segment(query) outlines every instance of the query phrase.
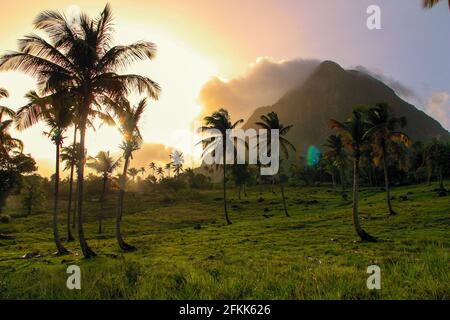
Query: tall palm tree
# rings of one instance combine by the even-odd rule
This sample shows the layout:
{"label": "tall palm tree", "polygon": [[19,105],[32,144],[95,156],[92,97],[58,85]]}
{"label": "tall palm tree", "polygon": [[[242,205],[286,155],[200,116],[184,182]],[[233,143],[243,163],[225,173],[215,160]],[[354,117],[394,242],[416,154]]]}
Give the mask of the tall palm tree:
{"label": "tall palm tree", "polygon": [[140,172],[141,171],[135,168],[130,168],[127,173],[131,176],[131,177],[134,184],[135,182],[136,177]]}
{"label": "tall palm tree", "polygon": [[153,172],[153,176],[155,176],[155,172],[157,168],[156,164],[154,163],[156,162],[151,162],[149,165],[149,167],[152,171]]}
{"label": "tall palm tree", "polygon": [[86,165],[93,169],[102,176],[102,190],[101,197],[100,201],[101,205],[99,217],[99,224],[98,233],[101,234],[102,232],[102,222],[104,214],[104,206],[106,198],[106,194],[107,184],[112,174],[120,165],[121,159],[115,159],[111,156],[109,151],[100,151],[95,158],[90,156],[90,162]]}
{"label": "tall palm tree", "polygon": [[184,158],[183,153],[178,151],[174,151],[170,156],[173,169],[175,176],[178,177],[184,170],[183,171]]}
{"label": "tall palm tree", "polygon": [[162,180],[164,177],[164,169],[162,167],[158,167],[156,170],[156,173],[160,176],[160,180]]}
{"label": "tall palm tree", "polygon": [[227,203],[227,190],[226,186],[227,180],[226,176],[227,158],[227,144],[233,144],[232,138],[227,133],[227,131],[235,129],[239,124],[243,123],[243,118],[233,123],[227,110],[221,109],[204,118],[205,125],[200,130],[204,133],[212,135],[201,142],[205,148],[203,155],[214,152],[217,147],[221,145],[223,176],[223,194],[224,216],[228,226],[232,223],[228,216]]}
{"label": "tall palm tree", "polygon": [[134,108],[127,99],[122,99],[115,101],[109,99],[105,99],[105,102],[117,110],[120,125],[119,129],[123,137],[123,141],[120,148],[123,150],[123,157],[124,161],[123,172],[120,179],[120,189],[116,214],[116,236],[120,249],[124,251],[130,251],[135,250],[135,247],[128,244],[124,241],[121,230],[121,224],[126,183],[129,164],[133,156],[133,152],[140,149],[143,140],[139,128],[139,123],[146,108],[147,104],[146,98],[142,99]]}
{"label": "tall palm tree", "polygon": [[[443,1],[441,0],[423,0],[423,7],[427,9],[432,8],[439,3]],[[450,0],[448,0],[448,1],[449,11],[450,9]]]}
{"label": "tall palm tree", "polygon": [[172,163],[167,163],[165,166],[166,172],[167,170],[168,178],[172,177],[171,176]]}
{"label": "tall palm tree", "polygon": [[[75,218],[75,209],[74,214],[72,222],[71,223],[72,207],[73,192],[74,174],[74,170],[77,165],[78,159],[80,158],[79,153],[80,147],[76,140],[76,131],[73,145],[61,148],[61,161],[65,164],[64,171],[70,170],[69,181],[68,209],[67,210],[67,223],[68,241],[73,241],[74,239],[71,229],[74,228],[76,223]],[[71,224],[72,224],[72,228],[71,228]]]}
{"label": "tall palm tree", "polygon": [[375,160],[377,162],[382,161],[384,173],[387,207],[391,216],[396,214],[392,207],[391,201],[388,169],[389,147],[394,142],[400,142],[408,146],[411,144],[410,140],[406,134],[396,131],[398,126],[404,127],[406,124],[406,118],[403,117],[399,118],[392,117],[389,110],[389,106],[386,104],[378,104],[369,110],[367,119],[368,125],[368,130],[365,134],[368,139],[370,139],[376,155]]}
{"label": "tall palm tree", "polygon": [[[0,155],[9,158],[9,152],[16,149],[23,150],[23,144],[21,140],[14,138],[10,135],[9,130],[13,125],[16,114],[13,110],[7,107],[0,105]],[[0,98],[5,98],[9,96],[8,92],[4,89],[0,87]],[[5,116],[9,117],[5,120],[4,118]]]}
{"label": "tall palm tree", "polygon": [[[112,10],[107,4],[99,17],[93,19],[82,12],[76,19],[70,20],[62,13],[55,11],[45,11],[38,15],[34,22],[34,28],[46,34],[47,39],[34,34],[25,37],[19,41],[19,50],[15,52],[10,52],[0,57],[0,71],[16,70],[24,72],[36,78],[40,92],[45,95],[64,89],[69,91],[79,98],[76,114],[79,121],[78,125],[79,139],[81,150],[85,150],[86,130],[88,119],[92,112],[101,108],[98,102],[102,96],[106,95],[114,99],[125,96],[133,89],[141,94],[146,93],[151,97],[157,99],[160,91],[159,85],[147,77],[131,74],[118,74],[136,61],[155,58],[156,47],[153,43],[142,41],[126,46],[112,46],[112,37],[114,32]],[[90,248],[85,238],[83,226],[83,214],[85,154],[81,151],[78,166],[78,190],[77,194],[78,202],[78,232],[80,244],[85,257],[90,258],[97,254]]]}
{"label": "tall palm tree", "polygon": [[364,144],[367,143],[366,137],[366,125],[363,119],[363,112],[359,110],[354,110],[350,119],[342,123],[336,120],[330,120],[330,127],[339,131],[340,134],[346,147],[351,151],[353,159],[353,223],[356,231],[361,240],[372,242],[376,240],[362,228],[359,220],[358,205],[359,177],[359,170],[361,155],[361,150]]}
{"label": "tall palm tree", "polygon": [[25,96],[30,100],[28,104],[20,109],[17,114],[17,126],[19,130],[24,130],[34,125],[40,121],[44,121],[51,131],[46,134],[55,145],[55,163],[54,186],[53,221],[52,225],[53,229],[54,239],[57,249],[57,255],[67,254],[68,250],[63,245],[60,239],[58,230],[57,219],[59,207],[59,193],[60,171],[60,149],[63,143],[64,138],[64,134],[68,127],[72,125],[74,104],[72,97],[61,92],[56,93],[45,97],[40,97],[36,92],[32,91]]}
{"label": "tall palm tree", "polygon": [[[260,127],[267,130],[267,137],[265,142],[267,143],[268,152],[272,152],[271,147],[271,130],[278,130],[279,134],[279,145],[283,155],[287,160],[289,156],[289,150],[296,151],[294,145],[285,137],[291,129],[293,125],[286,126],[281,123],[278,116],[276,112],[271,112],[266,115],[262,115],[259,119],[261,120],[255,123]],[[286,217],[289,217],[284,190],[284,182],[283,184],[284,176],[279,174],[280,187],[282,196],[283,206]],[[280,156],[280,164],[282,160]]]}
{"label": "tall palm tree", "polygon": [[338,135],[330,135],[327,140],[325,147],[329,148],[325,153],[325,158],[331,160],[335,166],[339,169],[339,176],[341,184],[342,191],[345,191],[345,168],[347,160],[347,155],[345,151],[345,147],[343,143],[342,138]]}

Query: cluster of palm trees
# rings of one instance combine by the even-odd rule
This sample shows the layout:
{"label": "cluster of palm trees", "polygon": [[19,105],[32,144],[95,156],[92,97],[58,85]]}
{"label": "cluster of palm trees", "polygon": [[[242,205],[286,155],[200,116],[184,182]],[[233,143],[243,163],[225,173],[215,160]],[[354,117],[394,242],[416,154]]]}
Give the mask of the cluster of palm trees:
{"label": "cluster of palm trees", "polygon": [[164,167],[158,165],[154,162],[150,162],[148,166],[152,171],[152,177],[156,183],[156,176],[158,176],[160,182],[164,179],[167,172],[167,177],[171,179],[171,173],[173,172],[175,178],[179,177],[184,171],[184,162],[185,162],[183,153],[177,150],[175,150],[170,154],[169,159],[170,157],[170,162],[164,165]]}
{"label": "cluster of palm trees", "polygon": [[[57,219],[60,149],[64,142],[64,136],[69,127],[74,126],[76,140],[73,145],[76,156],[69,160],[71,168],[76,168],[77,178],[77,225],[79,242],[84,256],[88,258],[96,255],[87,243],[83,228],[84,176],[86,161],[85,141],[88,127],[93,126],[93,119],[98,118],[109,124],[115,123],[115,117],[118,121],[123,138],[122,146],[124,165],[116,214],[116,235],[120,248],[126,251],[134,248],[124,242],[120,228],[123,208],[124,184],[127,174],[129,162],[134,151],[138,149],[142,141],[138,126],[139,120],[147,104],[146,97],[134,108],[125,98],[133,91],[153,99],[158,99],[160,92],[160,86],[148,77],[134,74],[123,74],[127,67],[137,61],[155,58],[156,47],[153,43],[142,41],[126,46],[120,45],[114,47],[112,40],[114,29],[111,7],[107,5],[98,17],[92,18],[85,14],[80,14],[76,19],[70,20],[61,12],[47,11],[40,13],[34,21],[34,26],[37,31],[45,33],[45,38],[35,34],[28,35],[19,40],[19,48],[0,57],[0,71],[21,71],[32,76],[37,80],[38,92],[30,92],[27,96],[30,102],[15,114],[4,108],[0,109],[2,114],[7,113],[14,118],[19,129],[25,129],[41,121],[45,122],[49,128],[48,136],[55,145],[55,192],[53,214],[55,243],[59,254],[67,253],[59,238],[56,223]],[[73,178],[75,170],[71,169]]]}

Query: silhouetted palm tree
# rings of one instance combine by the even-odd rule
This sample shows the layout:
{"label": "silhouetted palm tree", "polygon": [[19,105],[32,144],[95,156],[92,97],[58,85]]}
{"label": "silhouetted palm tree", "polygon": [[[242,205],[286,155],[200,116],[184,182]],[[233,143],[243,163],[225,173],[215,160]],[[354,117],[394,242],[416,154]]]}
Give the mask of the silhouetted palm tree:
{"label": "silhouetted palm tree", "polygon": [[325,158],[330,160],[334,163],[332,164],[337,167],[339,171],[339,176],[341,183],[342,191],[345,191],[345,168],[347,160],[347,155],[345,151],[345,147],[343,143],[342,138],[338,135],[330,135],[327,140],[324,146],[329,149],[325,153]]}
{"label": "silhouetted palm tree", "polygon": [[[230,116],[227,110],[221,109],[211,115],[204,118],[205,125],[200,129],[204,133],[210,134],[210,136],[202,141],[201,142],[205,148],[203,154],[204,156],[209,153],[217,151],[222,151],[223,184],[223,197],[224,213],[225,219],[228,225],[232,223],[228,216],[227,205],[226,179],[227,153],[227,144],[233,144],[232,138],[227,134],[227,130],[235,129],[239,124],[244,123],[242,119],[232,123]],[[215,150],[218,146],[222,146],[222,150]]]}
{"label": "silhouetted palm tree", "polygon": [[40,97],[37,93],[32,91],[25,96],[29,99],[29,103],[18,111],[17,116],[17,127],[21,130],[31,127],[41,121],[45,122],[51,131],[45,134],[52,140],[56,148],[55,160],[54,189],[53,222],[53,229],[54,239],[57,249],[57,254],[61,255],[69,253],[60,240],[57,224],[57,219],[59,206],[60,158],[60,149],[63,142],[65,130],[72,124],[74,107],[73,97],[65,94],[64,92],[60,92],[44,97]]}
{"label": "silhouetted palm tree", "polygon": [[136,177],[140,172],[141,171],[135,168],[130,168],[127,173],[131,176],[131,177],[134,184],[135,182]]}
{"label": "silhouetted palm tree", "polygon": [[132,107],[129,101],[123,98],[117,101],[109,99],[103,101],[115,109],[119,119],[120,131],[123,137],[123,141],[121,145],[123,152],[124,166],[120,181],[120,189],[116,213],[116,237],[120,248],[124,251],[131,251],[136,248],[124,242],[121,230],[121,222],[122,218],[124,197],[129,164],[134,152],[140,149],[142,142],[142,138],[139,127],[139,123],[145,110],[147,105],[147,101],[145,98],[140,101],[136,107]]}
{"label": "silhouetted palm tree", "polygon": [[[267,137],[265,142],[267,146],[268,152],[272,152],[271,147],[271,130],[278,130],[279,134],[279,146],[286,160],[289,156],[289,149],[295,152],[296,150],[292,143],[285,138],[285,137],[293,126],[294,125],[290,125],[286,126],[281,123],[276,112],[272,112],[265,115],[260,116],[261,121],[255,123],[262,128],[267,130]],[[284,185],[283,180],[285,179],[284,175],[279,173],[280,186],[282,197],[284,211],[286,216],[289,217],[284,190]],[[281,163],[283,159],[280,156],[280,171],[281,169]]]}
{"label": "silhouetted palm tree", "polygon": [[363,113],[359,110],[354,110],[350,119],[343,123],[336,120],[330,120],[330,128],[338,130],[343,139],[345,146],[351,151],[354,165],[353,172],[353,221],[356,232],[362,241],[367,241],[371,242],[376,240],[362,228],[359,220],[358,207],[359,176],[359,170],[361,154],[361,150],[364,144],[367,143],[366,136],[366,125],[363,119]]}
{"label": "silhouetted palm tree", "polygon": [[106,151],[100,151],[95,158],[91,157],[89,163],[87,163],[87,166],[93,169],[102,176],[102,187],[101,200],[100,198],[101,205],[99,217],[99,226],[98,231],[100,235],[102,232],[102,222],[104,214],[104,206],[106,198],[106,194],[107,184],[112,174],[120,165],[121,159],[116,160],[111,156],[109,151],[105,152]]}
{"label": "silhouetted palm tree", "polygon": [[170,156],[173,169],[174,173],[176,177],[180,175],[184,170],[183,171],[184,158],[183,153],[178,151],[174,151]]}
{"label": "silhouetted palm tree", "polygon": [[152,171],[153,172],[153,176],[155,176],[155,172],[157,168],[156,164],[153,162],[152,161],[149,165],[149,167]]}
{"label": "silhouetted palm tree", "polygon": [[172,177],[171,176],[172,163],[167,163],[165,166],[165,168],[168,174],[168,178]]}
{"label": "silhouetted palm tree", "polygon": [[[19,52],[11,52],[4,55],[0,58],[0,71],[16,70],[26,72],[37,79],[39,90],[45,95],[66,89],[79,98],[76,113],[79,120],[78,127],[81,151],[85,149],[86,131],[88,119],[94,111],[100,108],[98,101],[104,94],[114,99],[126,96],[132,88],[157,100],[160,90],[159,85],[147,77],[131,74],[118,74],[136,60],[152,59],[155,55],[156,48],[153,43],[141,41],[127,46],[112,46],[112,38],[114,30],[112,13],[110,6],[106,5],[100,16],[94,19],[83,13],[75,19],[69,21],[65,15],[56,11],[45,11],[38,15],[34,22],[34,28],[45,33],[48,40],[36,35],[29,35],[19,41]],[[95,257],[95,252],[89,247],[85,239],[83,225],[84,174],[85,152],[80,152],[81,158],[78,165],[78,231],[80,244],[85,258]]]}
{"label": "silhouetted palm tree", "polygon": [[[14,138],[10,135],[9,130],[12,126],[14,122],[14,118],[16,117],[16,113],[11,109],[4,106],[0,106],[0,156],[9,158],[9,152],[16,149],[23,150],[23,144],[21,140]],[[8,92],[4,89],[0,88],[0,98],[5,98],[9,96]],[[3,119],[6,115],[9,119]]]}
{"label": "silhouetted palm tree", "polygon": [[379,104],[368,111],[368,130],[365,134],[367,138],[371,140],[375,155],[375,161],[378,162],[382,161],[383,165],[385,183],[387,207],[391,216],[396,214],[392,207],[391,201],[388,169],[389,147],[394,142],[400,142],[409,146],[411,143],[407,135],[401,132],[397,131],[397,126],[405,127],[406,123],[406,118],[396,118],[391,116],[388,105],[386,104]]}

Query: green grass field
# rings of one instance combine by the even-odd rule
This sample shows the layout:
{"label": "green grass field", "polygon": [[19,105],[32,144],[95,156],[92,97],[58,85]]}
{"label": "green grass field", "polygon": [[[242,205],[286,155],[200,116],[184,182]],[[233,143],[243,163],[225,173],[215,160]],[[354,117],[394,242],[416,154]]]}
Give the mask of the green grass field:
{"label": "green grass field", "polygon": [[[123,222],[123,229],[126,240],[139,248],[135,253],[120,254],[115,241],[113,218],[106,219],[104,235],[97,235],[96,213],[99,203],[87,202],[86,232],[90,244],[99,256],[91,260],[83,260],[77,241],[66,245],[74,254],[55,258],[51,229],[51,212],[43,212],[27,217],[21,215],[15,200],[11,199],[5,212],[14,218],[10,224],[0,224],[0,234],[13,236],[8,240],[0,240],[0,299],[450,299],[449,249],[450,245],[450,197],[438,197],[433,186],[421,185],[393,189],[394,205],[399,214],[388,218],[383,193],[380,189],[361,189],[361,222],[367,231],[379,239],[378,243],[360,243],[354,231],[351,218],[351,203],[332,191],[331,186],[304,188],[288,188],[287,195],[291,218],[285,218],[280,197],[264,189],[260,202],[258,189],[251,189],[248,196],[238,200],[235,189],[229,190],[232,225],[226,226],[222,217],[221,189],[206,191],[184,191],[177,193],[128,194]],[[66,287],[67,267],[73,264],[80,266],[82,271],[82,290],[69,291]],[[367,290],[367,267],[373,264],[381,266],[382,290]],[[65,236],[65,217],[61,212],[60,233]],[[20,257],[31,252],[39,252],[39,257],[25,259]],[[115,199],[110,198],[109,213],[112,218]],[[400,202],[400,196],[406,196],[408,200]]]}

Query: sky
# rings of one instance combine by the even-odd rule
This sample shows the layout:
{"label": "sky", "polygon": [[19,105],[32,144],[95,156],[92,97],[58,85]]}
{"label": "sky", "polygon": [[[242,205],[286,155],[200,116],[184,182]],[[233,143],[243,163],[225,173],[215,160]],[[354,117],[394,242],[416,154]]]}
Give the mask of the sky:
{"label": "sky", "polygon": [[[431,10],[421,10],[421,0],[315,0],[249,0],[243,1],[193,0],[187,1],[111,0],[116,26],[116,44],[127,44],[140,40],[152,41],[158,45],[158,55],[154,61],[138,63],[127,71],[145,75],[158,82],[163,89],[160,101],[150,103],[141,125],[145,143],[143,149],[135,158],[134,166],[143,166],[151,161],[163,162],[174,148],[183,151],[188,165],[198,162],[199,150],[192,148],[196,138],[192,130],[193,122],[220,102],[235,104],[236,116],[247,117],[256,107],[273,103],[290,87],[302,81],[314,64],[324,60],[333,60],[347,68],[359,68],[381,79],[396,89],[397,93],[441,122],[444,127],[450,129],[450,28],[450,15],[446,2]],[[33,31],[32,22],[38,13],[48,9],[65,11],[69,15],[82,10],[95,17],[107,2],[95,0],[44,0],[40,1],[2,0],[2,18],[0,22],[0,53],[16,49],[16,40]],[[42,134],[44,126],[13,134],[25,141],[25,150],[38,160],[40,173],[48,174],[52,169],[53,146]],[[16,109],[25,104],[24,94],[34,87],[34,80],[25,75],[9,72],[0,74],[0,86],[9,90],[11,97],[0,102]],[[118,153],[120,135],[114,127],[101,126],[94,132],[89,132],[87,144],[90,156],[103,149]],[[381,10],[381,30],[369,30],[366,25],[368,5],[378,5]],[[72,133],[68,132],[66,142],[71,140]],[[221,93],[225,99],[215,99]]]}

